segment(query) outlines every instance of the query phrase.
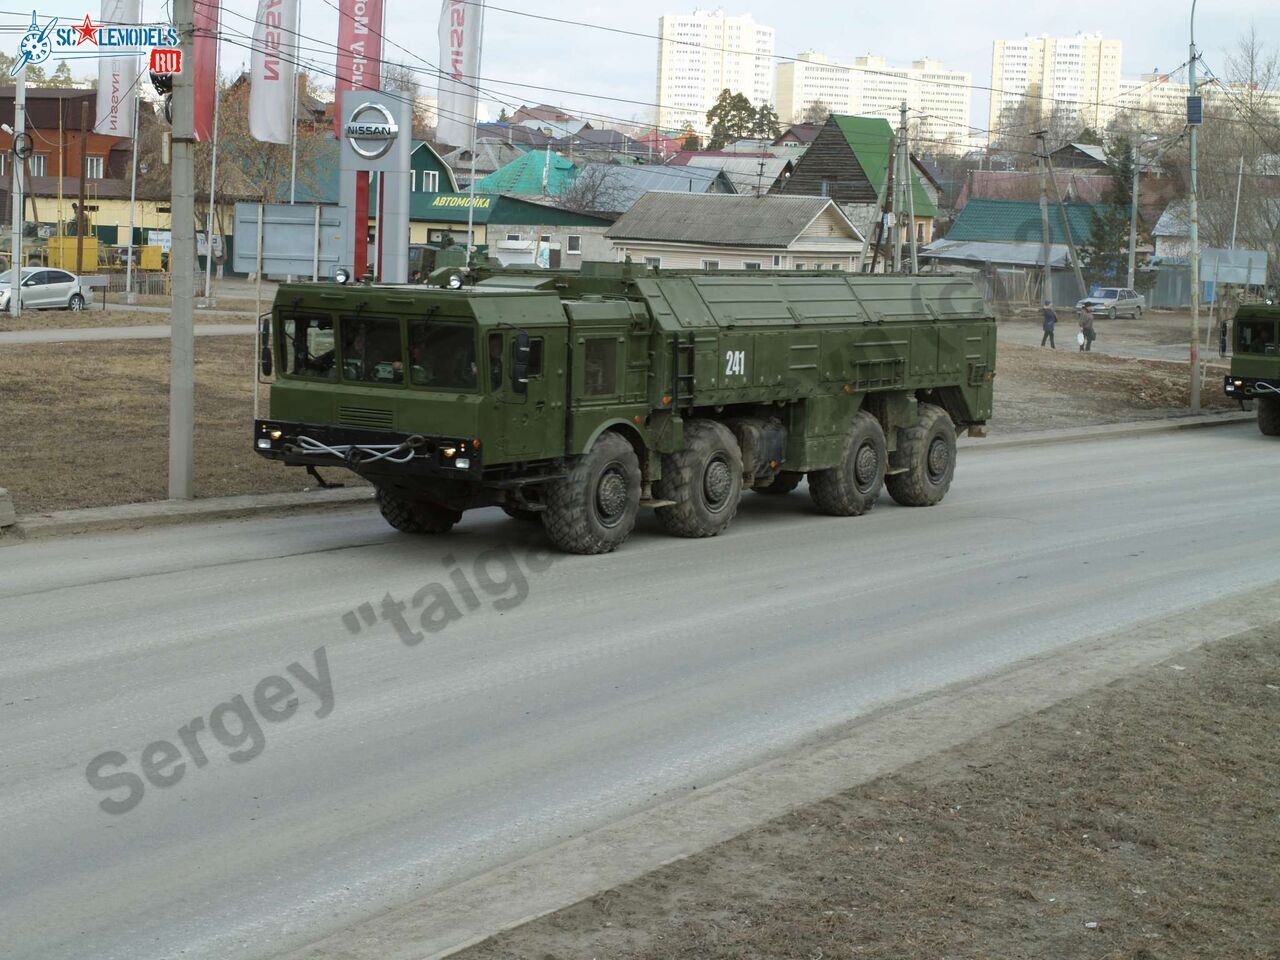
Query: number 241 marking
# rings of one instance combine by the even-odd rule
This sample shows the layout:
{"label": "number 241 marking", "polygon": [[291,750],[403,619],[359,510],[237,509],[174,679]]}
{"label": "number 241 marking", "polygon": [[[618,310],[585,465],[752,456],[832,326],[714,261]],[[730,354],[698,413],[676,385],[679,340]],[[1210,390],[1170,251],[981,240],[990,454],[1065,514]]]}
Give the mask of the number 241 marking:
{"label": "number 241 marking", "polygon": [[731,351],[726,352],[726,376],[741,375],[745,375],[745,351]]}

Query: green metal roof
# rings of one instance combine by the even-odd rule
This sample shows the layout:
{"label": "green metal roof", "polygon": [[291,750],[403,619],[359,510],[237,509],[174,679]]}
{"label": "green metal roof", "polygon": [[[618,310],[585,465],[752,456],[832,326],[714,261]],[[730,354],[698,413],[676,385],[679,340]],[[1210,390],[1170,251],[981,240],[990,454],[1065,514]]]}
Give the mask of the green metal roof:
{"label": "green metal roof", "polygon": [[[518,198],[477,192],[475,196],[474,222],[478,224],[545,226],[609,226],[612,221],[600,217],[575,212]],[[416,193],[411,195],[411,220],[455,224],[466,224],[471,198],[467,192],[453,193]]]}
{"label": "green metal roof", "polygon": [[477,182],[476,187],[480,191],[531,196],[558,196],[564,193],[573,182],[577,174],[576,166],[557,152],[548,150],[534,150],[512,161]]}
{"label": "green metal roof", "polygon": [[[846,116],[836,115],[832,118],[848,143],[869,182],[879,193],[884,190],[889,164],[890,147],[894,134],[893,128],[885,118]],[[914,210],[917,217],[936,217],[937,210],[924,187],[919,173],[912,167],[912,182]]]}
{"label": "green metal roof", "polygon": [[[1017,201],[982,199],[975,199],[968,202],[958,216],[946,236],[946,240],[1016,242],[1042,242],[1043,228],[1039,203],[1035,201]],[[1101,216],[1105,211],[1105,205],[1094,205],[1068,202],[1065,206],[1073,240],[1077,245],[1085,244],[1091,237],[1092,214],[1096,210]],[[1056,203],[1051,203],[1049,209],[1050,243],[1065,244],[1067,239],[1062,223],[1061,213]]]}

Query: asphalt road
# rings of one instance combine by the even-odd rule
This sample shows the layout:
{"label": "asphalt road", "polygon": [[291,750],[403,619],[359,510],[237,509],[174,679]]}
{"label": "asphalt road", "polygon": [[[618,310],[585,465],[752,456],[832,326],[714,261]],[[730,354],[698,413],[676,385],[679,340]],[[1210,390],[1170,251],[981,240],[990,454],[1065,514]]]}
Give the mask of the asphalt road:
{"label": "asphalt road", "polygon": [[[0,548],[0,938],[5,958],[261,958],[777,754],[869,709],[1077,640],[1280,578],[1280,492],[1273,479],[1280,446],[1245,425],[1140,438],[963,453],[956,485],[941,507],[911,511],[885,500],[867,517],[841,521],[814,515],[802,490],[785,499],[748,496],[731,531],[711,541],[664,538],[650,521],[614,556],[557,558],[503,545],[532,531],[492,510],[469,516],[449,539],[398,536],[366,510],[76,538]],[[390,624],[360,622],[359,604],[404,603],[406,645]],[[137,787],[91,788],[85,767],[107,751],[123,753],[99,773],[133,775]],[[443,617],[456,607],[459,617],[434,634],[419,627],[424,609]],[[111,815],[98,803],[134,796],[135,808]],[[145,747],[148,763],[161,788],[138,778]]]}

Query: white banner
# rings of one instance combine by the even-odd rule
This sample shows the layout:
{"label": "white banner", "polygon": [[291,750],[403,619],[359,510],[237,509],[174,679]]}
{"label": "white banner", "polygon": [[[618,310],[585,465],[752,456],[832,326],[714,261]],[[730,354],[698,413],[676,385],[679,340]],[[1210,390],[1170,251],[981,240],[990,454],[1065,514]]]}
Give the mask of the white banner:
{"label": "white banner", "polygon": [[470,145],[478,105],[477,88],[480,64],[483,0],[442,0],[439,26],[440,66],[437,142],[455,147]]}
{"label": "white banner", "polygon": [[290,143],[293,132],[294,85],[296,73],[297,47],[295,28],[297,13],[297,0],[260,0],[255,28],[250,70],[249,126],[252,137],[263,142]]}
{"label": "white banner", "polygon": [[[140,59],[136,56],[100,59],[94,129],[96,133],[122,137],[132,137],[137,93],[136,85],[140,67]],[[105,25],[136,24],[140,22],[140,0],[101,0],[101,20]]]}

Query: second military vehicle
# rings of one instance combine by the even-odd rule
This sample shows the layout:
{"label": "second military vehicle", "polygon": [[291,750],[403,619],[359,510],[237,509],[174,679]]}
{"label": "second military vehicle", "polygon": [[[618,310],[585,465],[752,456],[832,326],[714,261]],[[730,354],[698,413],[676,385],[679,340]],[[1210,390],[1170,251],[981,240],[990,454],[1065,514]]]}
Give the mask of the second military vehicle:
{"label": "second military vehicle", "polygon": [[1265,435],[1280,436],[1280,328],[1280,305],[1268,303],[1243,304],[1235,315],[1233,352],[1230,373],[1225,377],[1224,388],[1227,395],[1241,399],[1256,398],[1259,430]]}
{"label": "second military vehicle", "polygon": [[498,505],[515,518],[540,522],[558,548],[586,555],[610,551],[628,539],[640,507],[652,507],[665,530],[681,537],[712,537],[729,527],[745,488],[767,495],[786,495],[807,476],[812,500],[821,513],[849,518],[870,510],[885,487],[899,503],[922,507],[940,502],[953,480],[957,429],[980,427],[991,415],[995,319],[972,282],[944,276],[853,275],[836,272],[670,272],[623,264],[597,264],[578,272],[479,270],[450,276],[444,287],[301,284],[280,287],[270,319],[275,341],[262,357],[264,368],[279,367],[270,395],[270,417],[255,422],[255,447],[261,455],[295,466],[345,466],[373,482],[384,518],[400,531],[446,533],[469,508]]}

